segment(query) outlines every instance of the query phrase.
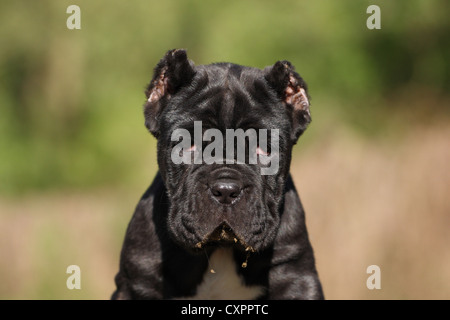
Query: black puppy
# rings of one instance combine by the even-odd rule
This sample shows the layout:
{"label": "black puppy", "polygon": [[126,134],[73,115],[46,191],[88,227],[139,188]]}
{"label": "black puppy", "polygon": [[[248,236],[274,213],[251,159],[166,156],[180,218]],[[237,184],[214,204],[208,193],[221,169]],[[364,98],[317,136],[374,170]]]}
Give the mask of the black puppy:
{"label": "black puppy", "polygon": [[[158,140],[157,152],[159,172],[139,203],[127,230],[121,254],[120,269],[115,279],[117,287],[111,298],[116,299],[323,299],[323,294],[305,224],[304,211],[289,172],[292,147],[310,122],[309,102],[305,83],[288,61],[280,61],[263,70],[226,63],[196,66],[189,60],[184,50],[171,50],[163,57],[154,70],[154,75],[146,91],[147,101],[144,107],[145,125]],[[235,159],[239,154],[235,145],[229,145],[229,129],[245,131],[244,139],[249,147],[242,162]],[[180,145],[179,136],[173,133],[189,134],[194,137],[185,148],[173,150]],[[206,160],[207,147],[214,143],[214,163]],[[269,166],[267,161],[248,161],[252,158],[268,157],[274,170],[263,173]],[[275,133],[259,146],[264,131]],[[220,134],[227,138],[227,143],[218,144]],[[203,154],[199,161],[189,161]],[[226,149],[226,159],[222,159]]]}

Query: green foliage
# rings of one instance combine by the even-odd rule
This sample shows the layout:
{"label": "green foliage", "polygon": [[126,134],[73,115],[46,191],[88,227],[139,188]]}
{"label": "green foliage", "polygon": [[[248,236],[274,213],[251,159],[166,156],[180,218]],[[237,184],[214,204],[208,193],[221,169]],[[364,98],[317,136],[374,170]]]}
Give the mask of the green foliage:
{"label": "green foliage", "polygon": [[[266,0],[252,1],[114,1],[108,0],[86,1],[3,1],[0,5],[0,192],[13,194],[37,189],[76,188],[113,184],[133,183],[142,178],[142,169],[150,176],[156,171],[154,140],[144,128],[142,110],[144,99],[143,89],[151,77],[152,69],[167,49],[186,48],[191,59],[199,65],[223,60],[262,68],[282,59],[290,60],[309,84],[312,101],[313,122],[312,139],[319,128],[335,121],[344,122],[363,133],[380,131],[388,120],[385,114],[394,110],[422,115],[425,108],[435,108],[434,112],[448,114],[448,106],[439,101],[448,101],[450,78],[448,0],[359,1],[270,1]],[[381,7],[382,30],[366,29],[366,7],[376,3]],[[81,7],[81,30],[68,30],[66,26],[66,7],[75,3]],[[419,95],[431,95],[436,104],[429,107]]]}

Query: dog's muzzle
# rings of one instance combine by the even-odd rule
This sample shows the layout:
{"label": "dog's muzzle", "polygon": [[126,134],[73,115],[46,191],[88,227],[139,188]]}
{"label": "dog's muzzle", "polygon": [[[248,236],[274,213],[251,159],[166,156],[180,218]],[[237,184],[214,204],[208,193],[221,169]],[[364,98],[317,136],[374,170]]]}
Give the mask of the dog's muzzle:
{"label": "dog's muzzle", "polygon": [[210,173],[209,181],[208,183],[210,194],[213,200],[217,201],[220,205],[230,205],[235,203],[239,200],[242,193],[243,189],[242,177],[238,171],[227,168],[221,168]]}
{"label": "dog's muzzle", "polygon": [[215,182],[210,186],[211,195],[213,199],[217,201],[221,204],[232,204],[238,201],[240,195],[242,191],[242,184],[235,180],[226,179],[222,179]]}

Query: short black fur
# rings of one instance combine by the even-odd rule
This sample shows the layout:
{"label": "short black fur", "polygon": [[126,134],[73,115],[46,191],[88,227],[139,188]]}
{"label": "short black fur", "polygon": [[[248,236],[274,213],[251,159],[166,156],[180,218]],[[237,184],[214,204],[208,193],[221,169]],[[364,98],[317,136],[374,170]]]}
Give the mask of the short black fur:
{"label": "short black fur", "polygon": [[[263,286],[264,290],[259,299],[322,299],[323,295],[305,223],[304,211],[289,172],[292,148],[311,120],[306,84],[288,61],[280,61],[262,70],[229,63],[196,66],[189,60],[184,50],[170,50],[158,63],[146,91],[147,101],[144,107],[145,125],[158,140],[157,152],[159,171],[151,185],[140,200],[126,233],[121,255],[120,270],[116,277],[117,288],[112,299],[159,299],[188,298],[194,296],[208,266],[208,258],[219,246],[232,247],[237,272],[246,286]],[[226,129],[279,129],[279,169],[274,175],[260,175],[261,164],[174,164],[171,160],[171,150],[176,142],[170,140],[175,129],[185,129],[193,133],[195,121],[202,121],[203,129],[216,128],[225,135]],[[218,202],[211,190],[218,181],[239,185],[239,197],[231,202]],[[222,225],[225,231],[223,239],[218,236]],[[247,261],[245,269],[238,264]]]}

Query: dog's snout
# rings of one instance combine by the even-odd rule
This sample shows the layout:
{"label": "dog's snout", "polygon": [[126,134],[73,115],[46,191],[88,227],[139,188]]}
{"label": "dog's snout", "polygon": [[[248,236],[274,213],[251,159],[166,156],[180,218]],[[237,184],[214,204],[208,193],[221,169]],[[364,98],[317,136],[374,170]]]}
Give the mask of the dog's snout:
{"label": "dog's snout", "polygon": [[225,204],[230,204],[237,198],[238,198],[242,190],[242,188],[237,182],[229,180],[221,180],[215,182],[211,187],[211,193],[214,198],[220,203]]}

